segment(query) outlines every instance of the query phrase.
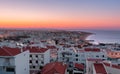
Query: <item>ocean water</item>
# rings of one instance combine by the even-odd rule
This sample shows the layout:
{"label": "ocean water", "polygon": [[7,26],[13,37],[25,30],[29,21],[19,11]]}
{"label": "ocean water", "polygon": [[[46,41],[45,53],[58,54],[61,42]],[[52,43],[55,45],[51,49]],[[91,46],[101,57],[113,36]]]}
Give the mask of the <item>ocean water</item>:
{"label": "ocean water", "polygon": [[91,35],[86,39],[89,40],[94,40],[95,42],[102,43],[120,43],[120,31],[111,31],[97,30],[89,30],[87,31],[93,33],[93,35]]}

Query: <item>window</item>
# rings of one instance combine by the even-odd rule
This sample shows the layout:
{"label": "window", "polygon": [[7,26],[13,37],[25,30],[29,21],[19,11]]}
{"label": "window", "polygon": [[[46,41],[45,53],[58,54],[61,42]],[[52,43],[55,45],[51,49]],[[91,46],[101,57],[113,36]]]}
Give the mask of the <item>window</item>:
{"label": "window", "polygon": [[41,63],[44,64],[43,60]]}
{"label": "window", "polygon": [[38,58],[38,55],[36,55],[36,58]]}
{"label": "window", "polygon": [[36,60],[36,63],[38,63],[38,60]]}
{"label": "window", "polygon": [[16,70],[13,68],[7,67],[6,70],[8,72],[14,72]]}
{"label": "window", "polygon": [[30,66],[30,69],[34,67]]}
{"label": "window", "polygon": [[69,65],[69,67],[72,67],[72,65]]}
{"label": "window", "polygon": [[78,57],[78,54],[76,54],[76,57]]}
{"label": "window", "polygon": [[65,55],[61,55],[64,57],[65,57]]}
{"label": "window", "polygon": [[100,57],[98,55],[95,57]]}
{"label": "window", "polygon": [[29,56],[32,57],[32,55]]}
{"label": "window", "polygon": [[29,63],[32,63],[32,60],[30,60]]}
{"label": "window", "polygon": [[104,55],[101,57],[106,57]]}
{"label": "window", "polygon": [[35,66],[32,67],[35,68]]}
{"label": "window", "polygon": [[40,66],[39,69],[42,69],[43,67],[44,66]]}
{"label": "window", "polygon": [[75,60],[78,61],[78,59]]}
{"label": "window", "polygon": [[10,61],[10,58],[5,58],[5,61],[8,62]]}

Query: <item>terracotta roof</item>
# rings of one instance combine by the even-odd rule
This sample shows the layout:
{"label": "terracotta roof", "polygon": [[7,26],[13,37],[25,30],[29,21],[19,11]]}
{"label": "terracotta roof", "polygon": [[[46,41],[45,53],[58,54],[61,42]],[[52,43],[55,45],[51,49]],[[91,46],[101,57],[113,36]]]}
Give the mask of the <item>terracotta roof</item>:
{"label": "terracotta roof", "polygon": [[113,64],[108,63],[104,62],[103,64],[106,66],[118,69],[120,69],[120,66]]}
{"label": "terracotta roof", "polygon": [[19,48],[13,48],[7,47],[3,47],[1,48],[0,49],[0,56],[14,56],[20,53],[21,53]]}
{"label": "terracotta roof", "polygon": [[65,74],[66,66],[66,65],[61,62],[55,62],[47,64],[46,64],[42,70],[41,69],[41,74],[53,74],[57,73],[61,74]]}
{"label": "terracotta roof", "polygon": [[76,63],[74,64],[75,68],[77,68],[81,70],[84,70],[84,66],[85,65]]}
{"label": "terracotta roof", "polygon": [[29,50],[31,54],[32,53],[43,53],[49,49],[44,48],[32,47],[24,47],[23,50]]}
{"label": "terracotta roof", "polygon": [[107,73],[103,64],[101,63],[94,63],[94,69],[95,67],[96,74],[107,74]]}
{"label": "terracotta roof", "polygon": [[98,48],[85,48],[84,50],[87,52],[100,52],[100,49]]}

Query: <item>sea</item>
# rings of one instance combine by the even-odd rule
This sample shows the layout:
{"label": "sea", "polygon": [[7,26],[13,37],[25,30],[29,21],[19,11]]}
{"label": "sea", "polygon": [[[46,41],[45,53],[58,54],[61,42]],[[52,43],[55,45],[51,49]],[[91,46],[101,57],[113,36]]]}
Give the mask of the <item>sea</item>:
{"label": "sea", "polygon": [[119,43],[120,45],[120,30],[118,31],[119,30],[114,31],[116,30],[87,30],[87,32],[89,32],[94,33],[86,38],[88,39],[86,40],[94,40],[95,43]]}

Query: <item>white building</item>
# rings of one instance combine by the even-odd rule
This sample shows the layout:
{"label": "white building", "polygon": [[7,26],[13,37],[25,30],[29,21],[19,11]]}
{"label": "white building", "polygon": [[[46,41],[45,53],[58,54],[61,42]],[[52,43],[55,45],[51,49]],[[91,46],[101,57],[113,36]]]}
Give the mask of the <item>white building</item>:
{"label": "white building", "polygon": [[58,57],[57,53],[58,49],[56,46],[50,45],[45,46],[48,47],[46,48],[50,50],[50,54],[51,62],[58,60],[57,59],[57,55]]}
{"label": "white building", "polygon": [[58,51],[58,61],[65,62],[81,63],[85,64],[87,59],[91,59],[90,58],[94,59],[98,59],[107,60],[107,56],[106,52],[100,49],[96,48],[88,48],[80,49],[76,49],[72,47],[68,48],[63,48]]}
{"label": "white building", "polygon": [[17,48],[2,47],[1,49],[0,47],[0,74],[29,74],[29,51],[27,51],[21,52],[21,50]]}
{"label": "white building", "polygon": [[25,50],[29,50],[30,52],[30,57],[29,55],[30,59],[29,61],[30,71],[32,72],[36,71],[40,71],[43,67],[45,65],[48,63],[50,63],[50,50],[49,50],[45,48],[31,47],[27,47],[23,49]]}

